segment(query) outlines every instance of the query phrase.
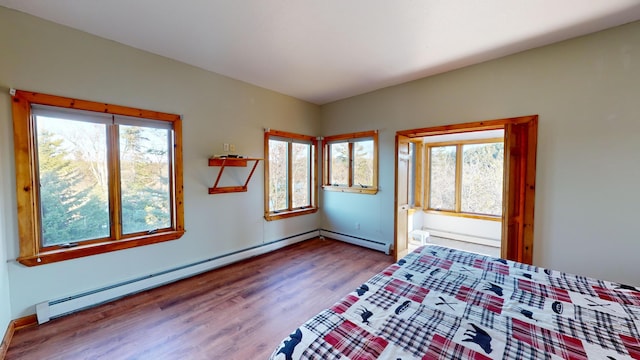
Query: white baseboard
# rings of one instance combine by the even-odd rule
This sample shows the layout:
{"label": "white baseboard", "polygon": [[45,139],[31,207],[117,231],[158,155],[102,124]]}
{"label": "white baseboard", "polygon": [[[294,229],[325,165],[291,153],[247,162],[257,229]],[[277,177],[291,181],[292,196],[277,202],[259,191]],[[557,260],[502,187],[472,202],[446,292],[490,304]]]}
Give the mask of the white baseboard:
{"label": "white baseboard", "polygon": [[384,252],[386,255],[390,254],[390,248],[389,244],[378,241],[362,238],[340,233],[335,232],[328,230],[320,229],[320,236],[324,236],[329,238],[338,240],[360,246]]}
{"label": "white baseboard", "polygon": [[309,232],[274,241],[247,249],[201,261],[117,284],[72,296],[41,303],[36,306],[37,311],[38,323],[42,323],[58,317],[101,304],[129,295],[156,287],[183,279],[236,262],[273,251],[292,244],[320,236],[320,230],[315,230]]}

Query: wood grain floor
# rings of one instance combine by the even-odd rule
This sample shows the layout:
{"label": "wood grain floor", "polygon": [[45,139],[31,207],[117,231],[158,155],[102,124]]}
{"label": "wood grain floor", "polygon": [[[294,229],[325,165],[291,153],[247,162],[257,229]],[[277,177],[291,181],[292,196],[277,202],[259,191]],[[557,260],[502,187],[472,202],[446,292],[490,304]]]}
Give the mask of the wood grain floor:
{"label": "wood grain floor", "polygon": [[391,257],[379,252],[336,241],[315,239],[171,284],[51,321],[42,325],[17,331],[10,345],[6,359],[223,359],[251,360],[268,358],[280,341],[307,319],[332,304],[393,262]]}

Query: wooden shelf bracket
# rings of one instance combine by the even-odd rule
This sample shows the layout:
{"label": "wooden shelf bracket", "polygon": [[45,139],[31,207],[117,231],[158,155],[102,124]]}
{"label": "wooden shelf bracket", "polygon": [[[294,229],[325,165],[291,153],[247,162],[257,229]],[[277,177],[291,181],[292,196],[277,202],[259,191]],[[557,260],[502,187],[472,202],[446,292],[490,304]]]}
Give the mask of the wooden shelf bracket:
{"label": "wooden shelf bracket", "polygon": [[[257,167],[259,161],[264,159],[256,158],[209,158],[209,166],[221,167],[213,186],[209,188],[209,194],[215,194],[239,192],[246,192],[248,184]],[[225,167],[246,167],[250,161],[254,161],[253,166],[243,186],[229,186],[219,187],[218,184]]]}

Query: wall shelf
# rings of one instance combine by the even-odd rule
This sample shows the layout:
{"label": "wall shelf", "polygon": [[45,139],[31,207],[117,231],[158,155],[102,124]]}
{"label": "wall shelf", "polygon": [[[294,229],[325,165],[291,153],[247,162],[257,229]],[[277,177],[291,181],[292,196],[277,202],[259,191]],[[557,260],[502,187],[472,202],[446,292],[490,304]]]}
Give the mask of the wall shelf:
{"label": "wall shelf", "polygon": [[[209,188],[209,194],[215,194],[239,192],[247,192],[247,186],[260,160],[264,160],[259,158],[231,158],[221,157],[219,158],[209,158],[208,165],[214,167],[220,167],[220,170],[213,186],[214,187]],[[218,184],[225,167],[246,167],[250,161],[254,162],[253,166],[243,186],[229,186],[219,187]]]}

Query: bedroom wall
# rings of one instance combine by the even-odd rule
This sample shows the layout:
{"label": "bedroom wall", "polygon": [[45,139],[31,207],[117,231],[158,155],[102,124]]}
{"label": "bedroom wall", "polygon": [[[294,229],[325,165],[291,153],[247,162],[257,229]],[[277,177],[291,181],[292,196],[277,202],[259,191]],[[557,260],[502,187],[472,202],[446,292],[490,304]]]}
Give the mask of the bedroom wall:
{"label": "bedroom wall", "polygon": [[[208,195],[207,190],[213,183],[218,170],[207,166],[208,157],[222,152],[222,143],[234,143],[239,154],[263,157],[263,127],[313,135],[320,133],[318,106],[100,38],[0,7],[0,119],[2,180],[0,212],[5,216],[0,236],[6,235],[0,248],[7,247],[8,271],[11,293],[11,317],[15,318],[34,313],[34,305],[42,301],[56,299],[252,247],[318,229],[319,214],[269,222],[263,220],[263,164],[259,165],[246,193]],[[184,194],[186,235],[179,240],[30,268],[15,262],[18,251],[13,148],[9,87],[58,95],[179,114],[183,115]],[[7,303],[6,281],[7,271],[4,264],[0,268],[0,326],[6,321]],[[241,176],[228,169],[229,176],[223,179],[231,184]]]}
{"label": "bedroom wall", "polygon": [[[7,223],[8,216],[2,204],[8,201],[5,191],[0,191],[0,344],[10,322],[13,318],[11,316],[11,306],[9,280],[7,260],[7,247],[8,231],[9,227]],[[9,152],[6,145],[9,141],[8,134],[3,131],[0,134],[0,153],[4,153]],[[0,189],[5,190],[5,185],[9,182],[7,170],[0,173]],[[0,155],[0,169],[6,168],[8,165],[5,161],[4,157]],[[8,98],[8,94],[0,94],[0,101],[4,101],[5,98]]]}
{"label": "bedroom wall", "polygon": [[[640,21],[630,24],[458,70],[343,100],[322,107],[322,130],[326,134],[380,129],[380,183],[383,189],[375,196],[361,196],[336,193],[324,194],[325,214],[322,226],[350,234],[364,234],[389,241],[393,238],[394,194],[394,134],[400,130],[535,114],[539,114],[539,133],[536,188],[534,264],[640,286],[638,226],[640,195],[637,185],[640,174],[640,100]],[[354,230],[351,221],[363,218],[361,230]]]}

